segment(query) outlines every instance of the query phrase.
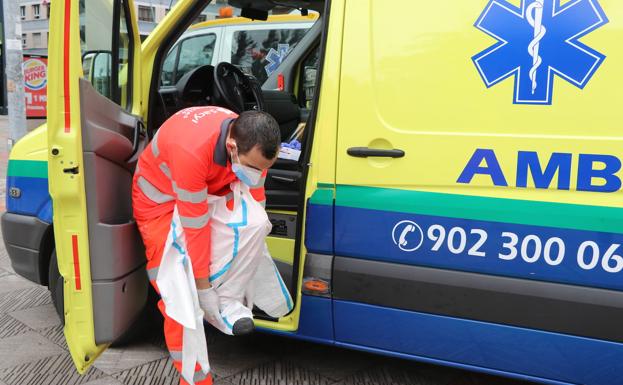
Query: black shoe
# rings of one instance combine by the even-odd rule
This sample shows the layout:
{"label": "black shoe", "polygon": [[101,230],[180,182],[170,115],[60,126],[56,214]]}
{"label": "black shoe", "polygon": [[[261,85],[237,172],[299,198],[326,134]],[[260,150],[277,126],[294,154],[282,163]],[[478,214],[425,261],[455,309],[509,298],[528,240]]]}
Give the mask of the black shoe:
{"label": "black shoe", "polygon": [[253,319],[251,318],[245,317],[247,318],[242,318],[236,321],[233,326],[232,331],[233,335],[237,336],[251,334],[254,330],[254,326]]}

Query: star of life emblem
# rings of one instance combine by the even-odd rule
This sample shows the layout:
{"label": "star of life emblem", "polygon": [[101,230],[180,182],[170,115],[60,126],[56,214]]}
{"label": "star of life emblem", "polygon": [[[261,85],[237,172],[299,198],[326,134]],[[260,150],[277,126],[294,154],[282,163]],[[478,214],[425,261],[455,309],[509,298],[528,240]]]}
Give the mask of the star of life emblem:
{"label": "star of life emblem", "polygon": [[270,49],[266,57],[268,63],[265,67],[265,71],[269,77],[279,66],[288,54],[290,49],[290,44],[278,44],[277,51],[273,48]]}
{"label": "star of life emblem", "polygon": [[483,12],[475,23],[476,28],[496,39],[497,43],[472,57],[473,61],[487,88],[491,87],[508,78],[514,76],[515,80],[513,102],[517,104],[533,104],[548,105],[552,104],[554,74],[583,90],[591,78],[603,62],[606,56],[582,43],[579,39],[607,23],[608,19],[597,0],[570,0],[561,5],[561,0],[522,0],[519,8],[504,0],[490,0]]}

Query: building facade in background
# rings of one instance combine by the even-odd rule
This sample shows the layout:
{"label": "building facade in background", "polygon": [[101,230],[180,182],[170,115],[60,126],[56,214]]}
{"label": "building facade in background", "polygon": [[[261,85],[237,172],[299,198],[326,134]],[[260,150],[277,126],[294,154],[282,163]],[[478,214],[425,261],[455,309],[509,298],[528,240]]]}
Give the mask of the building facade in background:
{"label": "building facade in background", "polygon": [[[50,10],[54,0],[17,0],[22,24],[22,45],[24,50],[24,54],[37,55],[43,55],[47,56],[47,52],[49,33],[49,24]],[[139,22],[139,31],[143,41],[147,36],[166,15],[177,0],[135,0],[134,2]],[[216,0],[213,5],[208,6],[199,17],[197,21],[203,21],[213,19],[217,17],[219,8],[225,5],[225,0]]]}

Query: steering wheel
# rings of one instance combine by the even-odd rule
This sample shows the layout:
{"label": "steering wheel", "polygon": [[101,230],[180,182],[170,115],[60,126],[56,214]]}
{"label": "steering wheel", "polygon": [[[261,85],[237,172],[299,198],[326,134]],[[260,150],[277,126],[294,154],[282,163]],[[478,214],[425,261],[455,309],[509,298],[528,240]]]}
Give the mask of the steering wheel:
{"label": "steering wheel", "polygon": [[221,62],[214,68],[214,81],[219,94],[230,109],[236,113],[240,113],[246,110],[264,110],[264,102],[259,85],[254,81],[252,77],[246,75],[239,69],[230,63],[226,62]]}

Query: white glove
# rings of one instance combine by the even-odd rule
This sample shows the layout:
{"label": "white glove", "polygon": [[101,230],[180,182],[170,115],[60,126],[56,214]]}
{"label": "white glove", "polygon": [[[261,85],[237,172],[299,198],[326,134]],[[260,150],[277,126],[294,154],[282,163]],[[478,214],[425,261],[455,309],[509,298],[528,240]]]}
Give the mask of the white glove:
{"label": "white glove", "polygon": [[224,322],[220,313],[219,304],[219,298],[216,292],[213,287],[206,289],[198,289],[197,291],[199,302],[201,308],[204,312],[204,319],[219,330],[224,332],[228,330]]}

